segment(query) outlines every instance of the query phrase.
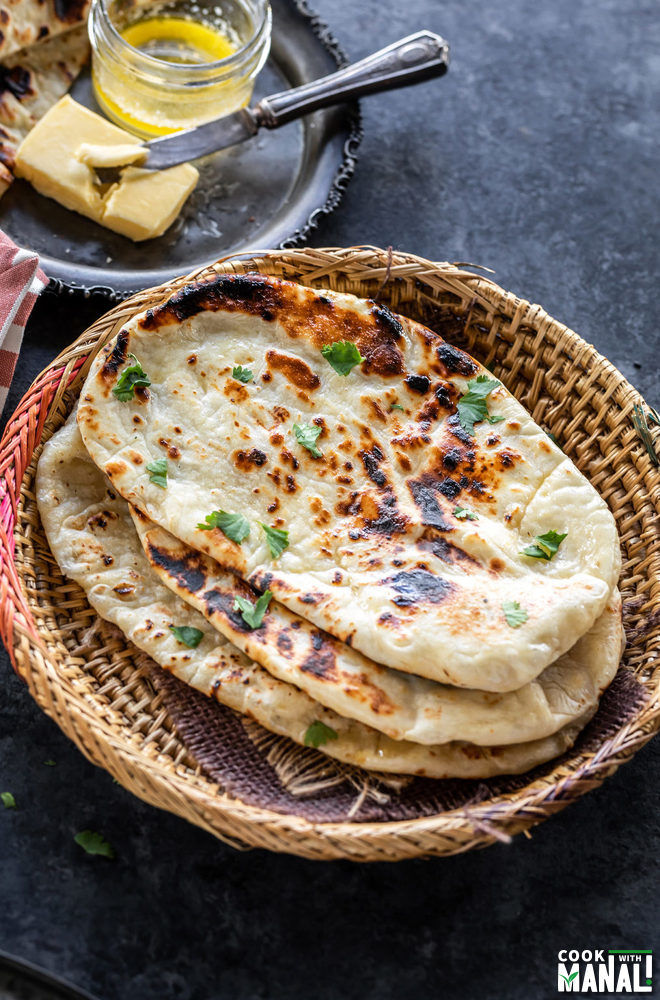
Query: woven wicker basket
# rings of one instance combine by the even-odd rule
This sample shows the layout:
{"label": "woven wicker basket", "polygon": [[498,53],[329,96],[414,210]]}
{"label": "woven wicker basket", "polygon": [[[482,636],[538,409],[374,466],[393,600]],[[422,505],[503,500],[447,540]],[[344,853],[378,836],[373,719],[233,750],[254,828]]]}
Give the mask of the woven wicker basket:
{"label": "woven wicker basket", "polygon": [[616,369],[583,340],[544,312],[484,279],[447,264],[432,263],[411,255],[365,247],[348,249],[302,249],[227,260],[192,276],[255,270],[308,284],[374,297],[432,327],[439,317],[455,316],[456,341],[489,367],[552,434],[611,506],[622,538],[624,566],[622,583],[628,644],[624,662],[642,684],[647,696],[629,719],[594,749],[573,751],[545,773],[510,793],[420,819],[383,823],[346,822],[318,823],[247,804],[221,790],[190,758],[149,679],[142,655],[112,632],[103,632],[79,587],[63,578],[50,555],[33,497],[35,469],[42,443],[61,425],[76,399],[93,357],[130,315],[156,303],[181,286],[186,278],[136,295],[101,318],[38,377],[9,422],[0,449],[0,530],[1,534],[0,629],[15,666],[36,701],[91,760],[107,769],[122,785],[146,801],[180,815],[236,847],[257,846],[317,859],[394,860],[422,855],[447,855],[486,845],[532,827],[598,785],[641,747],[660,726],[660,671],[657,660],[660,637],[660,474],[632,424],[633,405],[644,402]]}

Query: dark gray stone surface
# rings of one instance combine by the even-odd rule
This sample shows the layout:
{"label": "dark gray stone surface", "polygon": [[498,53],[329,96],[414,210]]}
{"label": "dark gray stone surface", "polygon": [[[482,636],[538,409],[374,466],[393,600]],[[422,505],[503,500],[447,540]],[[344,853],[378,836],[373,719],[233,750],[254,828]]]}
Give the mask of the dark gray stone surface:
{"label": "dark gray stone surface", "polygon": [[[555,992],[558,947],[652,947],[658,944],[658,878],[660,743],[651,744],[600,789],[535,831],[532,838],[447,860],[358,867],[347,863],[318,864],[259,852],[239,854],[183,822],[140,803],[85,760],[32,702],[3,657],[0,672],[0,790],[12,790],[19,808],[0,812],[0,947],[54,970],[107,1000],[304,1000],[417,1000],[423,998],[518,1000],[552,997]],[[656,406],[660,403],[657,271],[658,14],[651,0],[570,0],[477,2],[473,0],[314,0],[353,58],[424,25],[443,32],[453,45],[453,64],[447,79],[402,93],[365,101],[365,137],[358,169],[339,212],[321,226],[316,245],[390,244],[436,259],[474,261],[494,268],[498,282],[535,301],[597,345]],[[8,411],[43,365],[103,310],[103,302],[43,299],[30,324]],[[116,847],[117,861],[86,857],[72,841],[73,833],[86,827],[101,830]]]}

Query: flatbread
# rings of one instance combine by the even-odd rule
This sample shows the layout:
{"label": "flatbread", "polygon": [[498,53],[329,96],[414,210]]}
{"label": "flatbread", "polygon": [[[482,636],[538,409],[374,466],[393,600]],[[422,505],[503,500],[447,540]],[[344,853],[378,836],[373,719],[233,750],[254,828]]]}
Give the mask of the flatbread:
{"label": "flatbread", "polygon": [[88,58],[89,46],[85,26],[41,43],[7,58],[0,67],[0,197],[13,180],[13,172],[17,148],[40,118],[67,92]]}
{"label": "flatbread", "polygon": [[381,666],[273,600],[260,629],[250,630],[233,606],[237,594],[255,603],[259,595],[208,556],[191,548],[131,507],[134,523],[151,567],[160,580],[203,615],[227,639],[279,679],[296,685],[322,704],[347,717],[354,718],[392,737],[428,745],[462,739],[480,745],[520,743],[550,735],[596,706],[602,692],[615,676],[622,651],[623,632],[620,595],[616,589],[602,615],[585,635],[566,653],[520,690],[499,694],[448,686]]}
{"label": "flatbread", "polygon": [[[82,392],[78,421],[88,451],[124,497],[154,521],[191,546],[210,555],[262,591],[268,587],[281,603],[381,664],[453,685],[500,692],[518,689],[574,645],[604,611],[621,569],[615,520],[595,490],[501,384],[488,397],[489,415],[500,423],[477,422],[471,435],[459,423],[456,404],[471,379],[488,374],[478,363],[433,332],[375,303],[257,275],[223,276],[205,284],[191,284],[163,304],[131,320],[95,360]],[[252,530],[240,546],[220,532],[197,529],[212,510],[244,514]],[[123,403],[112,393],[131,352],[137,356],[152,383]],[[357,345],[364,362],[345,376],[338,375],[320,350],[345,339]],[[529,558],[521,550],[549,530],[568,534],[551,562]],[[272,560],[260,522],[289,531],[289,547]],[[318,459],[295,440],[293,424],[321,427]],[[166,457],[169,464],[166,490],[150,482],[145,466]],[[510,627],[503,612],[506,603],[520,602],[528,618],[519,628]],[[246,385],[231,376],[235,365],[247,367],[255,376]],[[455,517],[459,507],[470,509],[479,520]]]}
{"label": "flatbread", "polygon": [[[567,750],[592,712],[549,738],[509,747],[484,748],[456,742],[428,748],[406,741],[398,742],[322,707],[302,691],[271,676],[211,629],[203,618],[157,580],[145,558],[125,505],[85,453],[75,423],[70,420],[46,443],[37,468],[36,491],[41,519],[54,555],[63,572],[83,588],[93,608],[158,663],[186,683],[238,711],[253,718],[269,730],[303,744],[308,727],[316,720],[331,728],[337,735],[318,749],[341,761],[379,771],[435,777],[481,778],[504,773],[520,773]],[[170,625],[194,627],[205,633],[195,650],[180,645],[170,630]]]}
{"label": "flatbread", "polygon": [[74,28],[85,25],[92,0],[13,0],[4,0],[0,5],[0,58],[5,65],[9,56],[36,44],[41,44]]}

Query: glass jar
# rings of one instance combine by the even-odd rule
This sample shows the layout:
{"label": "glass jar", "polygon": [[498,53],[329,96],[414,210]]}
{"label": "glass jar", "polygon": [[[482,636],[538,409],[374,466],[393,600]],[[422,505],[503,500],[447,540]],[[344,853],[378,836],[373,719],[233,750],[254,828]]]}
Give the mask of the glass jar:
{"label": "glass jar", "polygon": [[[93,0],[89,21],[89,31],[92,48],[92,79],[96,100],[109,119],[128,131],[145,138],[163,135],[229,114],[250,102],[255,79],[269,54],[271,35],[271,12],[268,0],[172,0],[166,3],[137,0]],[[123,34],[134,41],[137,33],[146,44],[130,44]],[[229,51],[227,56],[208,61],[210,55]]]}

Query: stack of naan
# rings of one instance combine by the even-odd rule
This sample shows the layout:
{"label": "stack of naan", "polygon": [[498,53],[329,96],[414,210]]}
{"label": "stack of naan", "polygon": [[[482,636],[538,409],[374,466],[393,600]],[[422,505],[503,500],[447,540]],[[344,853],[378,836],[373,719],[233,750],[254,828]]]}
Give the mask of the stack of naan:
{"label": "stack of naan", "polygon": [[445,778],[520,773],[561,753],[573,743],[617,669],[622,649],[619,542],[613,517],[595,490],[507,390],[474,360],[430,330],[372,302],[250,273],[187,286],[163,304],[132,319],[95,359],[72,417],[45,446],[38,468],[36,495],[51,548],[64,573],[83,587],[92,606],[154,660],[186,683],[297,743],[371,770]]}
{"label": "stack of naan", "polygon": [[16,150],[30,130],[52,105],[66,93],[87,60],[89,48],[85,24],[92,0],[0,0],[0,197],[12,183]]}

